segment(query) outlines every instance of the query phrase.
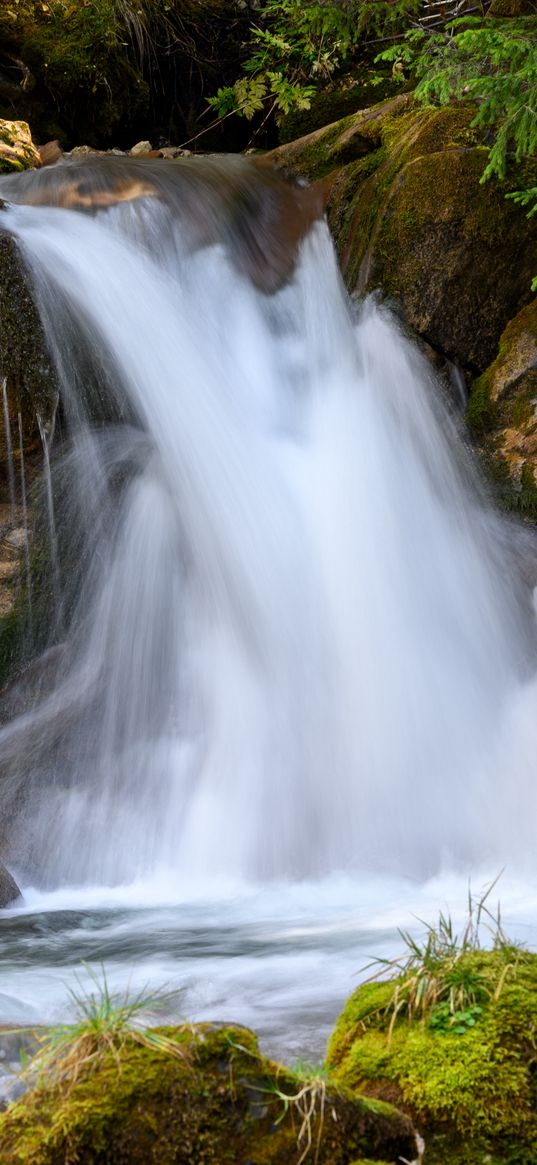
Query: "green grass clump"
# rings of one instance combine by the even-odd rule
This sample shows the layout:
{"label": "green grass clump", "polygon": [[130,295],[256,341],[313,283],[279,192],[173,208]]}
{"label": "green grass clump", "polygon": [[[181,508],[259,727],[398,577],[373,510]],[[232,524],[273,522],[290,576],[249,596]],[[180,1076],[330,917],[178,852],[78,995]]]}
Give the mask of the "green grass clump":
{"label": "green grass clump", "polygon": [[136,1045],[184,1059],[185,1048],[158,1029],[143,1024],[143,1018],[162,1006],[165,997],[162,993],[150,994],[145,990],[133,996],[127,992],[119,996],[111,993],[104,968],[100,977],[89,967],[85,967],[94,990],[89,992],[81,988],[68,991],[75,1008],[76,1017],[72,1022],[52,1027],[37,1035],[41,1046],[26,1069],[31,1079],[48,1088],[55,1083],[67,1094],[77,1082],[82,1071],[93,1073],[112,1054],[120,1071],[122,1058],[129,1045]]}

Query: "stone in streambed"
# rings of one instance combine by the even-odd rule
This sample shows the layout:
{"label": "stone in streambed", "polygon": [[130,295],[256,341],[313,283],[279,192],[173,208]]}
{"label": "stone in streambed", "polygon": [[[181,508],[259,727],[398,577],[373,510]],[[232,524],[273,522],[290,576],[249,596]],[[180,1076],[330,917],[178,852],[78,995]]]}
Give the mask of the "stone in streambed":
{"label": "stone in streambed", "polygon": [[21,892],[14,879],[5,866],[0,863],[0,909],[8,907],[12,905],[18,900],[22,898]]}

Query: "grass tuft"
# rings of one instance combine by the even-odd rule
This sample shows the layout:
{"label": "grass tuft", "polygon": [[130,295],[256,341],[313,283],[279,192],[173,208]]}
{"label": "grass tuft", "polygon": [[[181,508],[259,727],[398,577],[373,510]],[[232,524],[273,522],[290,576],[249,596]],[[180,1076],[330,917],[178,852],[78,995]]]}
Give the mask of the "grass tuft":
{"label": "grass tuft", "polygon": [[24,1075],[31,1078],[33,1087],[57,1086],[64,1095],[68,1095],[77,1082],[82,1071],[91,1073],[99,1068],[105,1058],[112,1053],[120,1073],[122,1056],[128,1045],[135,1044],[185,1061],[189,1059],[185,1047],[158,1030],[144,1025],[143,1016],[160,1011],[167,996],[163,992],[149,993],[144,989],[134,996],[129,993],[115,994],[110,991],[104,966],[99,976],[90,966],[83,964],[94,990],[88,990],[78,981],[78,989],[68,991],[77,1011],[73,1022],[52,1027],[36,1034],[40,1047],[24,1068]]}
{"label": "grass tuft", "polygon": [[[474,896],[469,887],[466,923],[461,933],[455,932],[451,915],[440,912],[436,924],[429,924],[420,919],[425,927],[425,937],[420,940],[404,930],[398,930],[406,949],[403,955],[390,960],[378,956],[365,969],[375,966],[377,971],[365,982],[370,983],[386,977],[396,979],[393,992],[384,1011],[389,1020],[388,1045],[398,1018],[406,1015],[409,1021],[417,1019],[437,1030],[451,1030],[456,1034],[463,1034],[476,1023],[484,1005],[499,998],[508,975],[515,972],[517,964],[526,953],[506,937],[501,924],[500,905],[493,914],[487,903],[500,875],[478,896]],[[483,949],[481,938],[484,929],[487,936],[487,946],[498,954],[497,975],[492,981],[489,970],[467,957]],[[378,1014],[376,1010],[363,1019],[365,1023]]]}

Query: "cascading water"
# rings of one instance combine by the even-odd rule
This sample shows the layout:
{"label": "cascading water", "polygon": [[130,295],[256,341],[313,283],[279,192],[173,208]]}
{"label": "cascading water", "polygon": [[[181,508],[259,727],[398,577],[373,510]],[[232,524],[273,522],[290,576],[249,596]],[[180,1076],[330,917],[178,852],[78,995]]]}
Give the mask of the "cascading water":
{"label": "cascading water", "polygon": [[[85,909],[90,902],[144,900],[182,901],[220,899],[223,887],[247,886],[247,908],[265,919],[258,886],[268,885],[270,920],[282,911],[282,883],[308,883],[323,920],[338,911],[323,898],[327,884],[348,904],[337,870],[370,902],[369,878],[424,879],[451,868],[499,867],[525,856],[536,794],[512,798],[509,766],[501,764],[509,706],[531,672],[533,647],[530,605],[516,574],[509,530],[488,509],[428,367],[385,312],[370,301],[354,315],[346,301],[326,224],[316,221],[302,240],[295,269],[268,289],[248,269],[248,241],[213,226],[202,238],[179,204],[143,195],[87,214],[60,206],[9,206],[1,225],[15,236],[27,265],[61,384],[64,442],[53,471],[67,501],[56,519],[68,594],[58,598],[57,625],[69,627],[55,681],[0,733],[6,788],[14,816],[10,854],[24,880],[47,889],[30,892],[27,902]],[[24,200],[35,189],[9,181],[5,197]],[[97,950],[110,954],[110,934]]]}

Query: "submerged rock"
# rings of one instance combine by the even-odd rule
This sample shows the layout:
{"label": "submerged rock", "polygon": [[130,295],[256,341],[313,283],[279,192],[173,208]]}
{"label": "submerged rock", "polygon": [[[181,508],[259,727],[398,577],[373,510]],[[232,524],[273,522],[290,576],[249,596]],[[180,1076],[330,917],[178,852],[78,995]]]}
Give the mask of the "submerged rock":
{"label": "submerged rock", "polygon": [[21,892],[14,879],[5,866],[0,862],[0,910],[10,906],[22,897]]}
{"label": "submerged rock", "polygon": [[182,1058],[140,1044],[127,1034],[118,1054],[104,1048],[97,1061],[80,1065],[78,1076],[70,1088],[64,1079],[48,1078],[0,1116],[0,1159],[8,1165],[66,1165],[74,1160],[81,1165],[147,1165],[151,1161],[164,1165],[294,1165],[301,1161],[313,1165],[355,1165],[363,1158],[391,1163],[416,1157],[416,1140],[410,1120],[387,1104],[355,1097],[317,1077],[309,1081],[261,1056],[254,1033],[239,1027],[202,1025],[165,1030],[166,1037],[178,1043]]}
{"label": "submerged rock", "polygon": [[379,289],[399,307],[406,322],[429,343],[470,372],[482,372],[496,355],[499,338],[509,319],[529,301],[537,247],[537,218],[528,220],[524,209],[505,198],[506,191],[537,184],[537,161],[511,168],[508,182],[479,184],[487,160],[480,134],[470,126],[475,109],[456,105],[438,109],[417,105],[411,95],[403,95],[317,131],[268,155],[275,165],[324,181],[330,221],[349,291],[359,294]]}
{"label": "submerged rock", "polygon": [[410,1114],[425,1137],[427,1165],[473,1165],[485,1161],[534,1165],[537,1140],[537,1098],[535,1082],[535,1033],[537,1029],[537,955],[506,945],[491,952],[473,951],[458,957],[452,979],[454,992],[466,1002],[456,1003],[453,1021],[448,1000],[432,1006],[423,1019],[419,1007],[409,1020],[404,1004],[404,977],[363,985],[350,997],[330,1039],[327,1061],[339,1082],[360,1094],[374,1095],[398,1105]]}

